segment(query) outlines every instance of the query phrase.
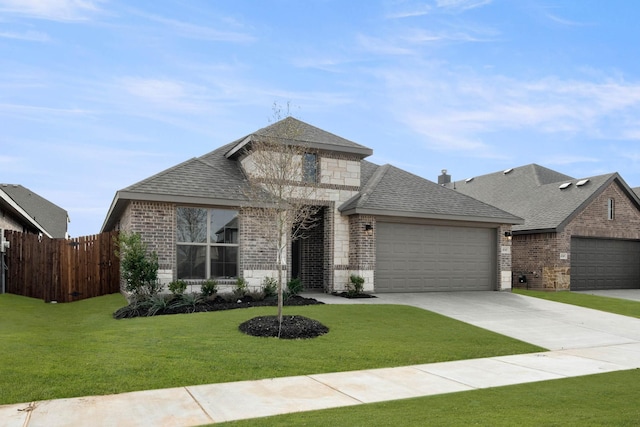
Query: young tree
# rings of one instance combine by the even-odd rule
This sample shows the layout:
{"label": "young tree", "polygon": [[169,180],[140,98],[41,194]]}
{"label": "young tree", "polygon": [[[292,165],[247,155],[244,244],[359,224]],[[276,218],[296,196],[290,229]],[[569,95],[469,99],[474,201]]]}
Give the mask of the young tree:
{"label": "young tree", "polygon": [[306,232],[317,225],[317,214],[320,208],[314,204],[317,176],[317,152],[300,139],[301,133],[300,122],[290,116],[287,108],[287,117],[281,120],[281,111],[274,103],[274,125],[267,128],[268,132],[259,139],[254,140],[246,149],[243,166],[249,182],[247,193],[252,205],[245,209],[245,219],[259,223],[263,235],[264,243],[271,247],[275,255],[275,263],[277,271],[278,319],[280,332],[282,325],[282,310],[284,298],[284,282],[283,267],[288,248],[293,241],[306,237]]}
{"label": "young tree", "polygon": [[142,240],[140,235],[136,233],[121,232],[118,237],[116,255],[120,258],[121,266],[122,276],[125,281],[125,290],[132,293],[133,299],[138,300],[143,299],[154,295],[160,290],[160,286],[158,282],[158,257],[155,251],[149,252],[146,245]]}

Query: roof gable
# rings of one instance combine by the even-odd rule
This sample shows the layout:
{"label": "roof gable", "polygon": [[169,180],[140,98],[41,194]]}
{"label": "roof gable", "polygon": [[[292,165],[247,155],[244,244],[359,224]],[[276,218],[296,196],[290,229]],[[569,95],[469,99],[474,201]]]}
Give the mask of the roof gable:
{"label": "roof gable", "polygon": [[228,158],[235,158],[243,152],[243,149],[248,148],[252,142],[268,140],[275,141],[298,146],[302,146],[324,151],[345,153],[357,155],[361,158],[367,157],[373,153],[371,149],[301,121],[292,117],[288,117],[271,125],[256,131],[236,141],[225,155]]}

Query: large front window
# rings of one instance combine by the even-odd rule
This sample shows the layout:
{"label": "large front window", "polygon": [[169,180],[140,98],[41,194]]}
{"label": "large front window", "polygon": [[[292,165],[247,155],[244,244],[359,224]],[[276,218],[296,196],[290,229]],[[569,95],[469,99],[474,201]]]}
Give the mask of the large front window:
{"label": "large front window", "polygon": [[178,279],[191,280],[213,278],[236,277],[238,270],[238,210],[177,207],[177,267]]}

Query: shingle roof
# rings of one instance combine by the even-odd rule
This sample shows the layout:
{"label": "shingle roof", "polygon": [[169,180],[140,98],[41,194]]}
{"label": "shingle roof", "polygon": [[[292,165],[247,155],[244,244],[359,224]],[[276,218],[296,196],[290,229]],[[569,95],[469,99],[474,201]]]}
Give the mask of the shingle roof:
{"label": "shingle roof", "polygon": [[339,208],[344,214],[357,213],[443,219],[456,219],[461,220],[516,224],[522,222],[521,218],[487,204],[444,187],[420,177],[390,165],[378,166],[363,160],[362,165],[363,184],[361,192]]}
{"label": "shingle roof", "polygon": [[37,222],[44,230],[40,230],[54,238],[65,238],[67,233],[68,215],[67,211],[63,209],[27,188],[21,185],[9,184],[0,184],[0,189],[16,203],[29,217]]}
{"label": "shingle roof", "polygon": [[[512,169],[476,177],[471,180],[456,181],[453,186],[456,191],[486,202],[525,219],[524,224],[513,227],[513,231],[527,232],[532,231],[548,231],[559,230],[591,200],[612,182],[616,179],[624,188],[626,185],[620,176],[615,173],[586,178],[587,182],[580,186],[575,185],[584,179],[577,179],[534,164]],[[560,190],[560,184],[571,183],[565,188]]]}
{"label": "shingle roof", "polygon": [[[280,139],[287,143],[300,144],[322,150],[354,154],[362,158],[373,153],[370,149],[292,118],[288,118],[197,158],[193,158],[117,192],[103,225],[103,231],[112,229],[122,214],[129,200],[168,201],[176,203],[215,204],[226,206],[238,206],[251,201],[246,195],[248,183],[236,157],[254,138],[273,137],[283,126],[296,128],[296,140]],[[522,219],[487,204],[442,187],[424,179],[389,165],[381,166],[361,160],[361,193],[340,208],[346,214],[361,212],[427,218],[448,219],[497,223],[521,223]]]}
{"label": "shingle roof", "polygon": [[292,117],[288,117],[284,119],[264,128],[258,130],[236,141],[227,154],[229,158],[239,155],[244,147],[254,141],[268,139],[321,150],[348,153],[357,155],[363,158],[369,156],[374,152],[371,149],[308,124]]}
{"label": "shingle roof", "polygon": [[198,158],[193,158],[121,190],[125,193],[134,193],[184,197],[215,199],[234,201],[247,201],[244,189],[246,183],[246,179],[237,162],[226,159],[224,154],[232,144],[228,144]]}

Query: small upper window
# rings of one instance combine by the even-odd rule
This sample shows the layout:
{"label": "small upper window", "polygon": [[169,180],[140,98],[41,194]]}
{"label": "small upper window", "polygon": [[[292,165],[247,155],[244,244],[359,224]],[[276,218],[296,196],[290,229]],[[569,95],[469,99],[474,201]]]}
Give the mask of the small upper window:
{"label": "small upper window", "polygon": [[305,153],[303,156],[303,182],[312,183],[316,183],[317,181],[318,166],[317,165],[317,155],[314,153]]}
{"label": "small upper window", "polygon": [[611,198],[609,200],[608,198],[607,211],[607,216],[608,220],[614,220],[615,218],[615,200]]}

